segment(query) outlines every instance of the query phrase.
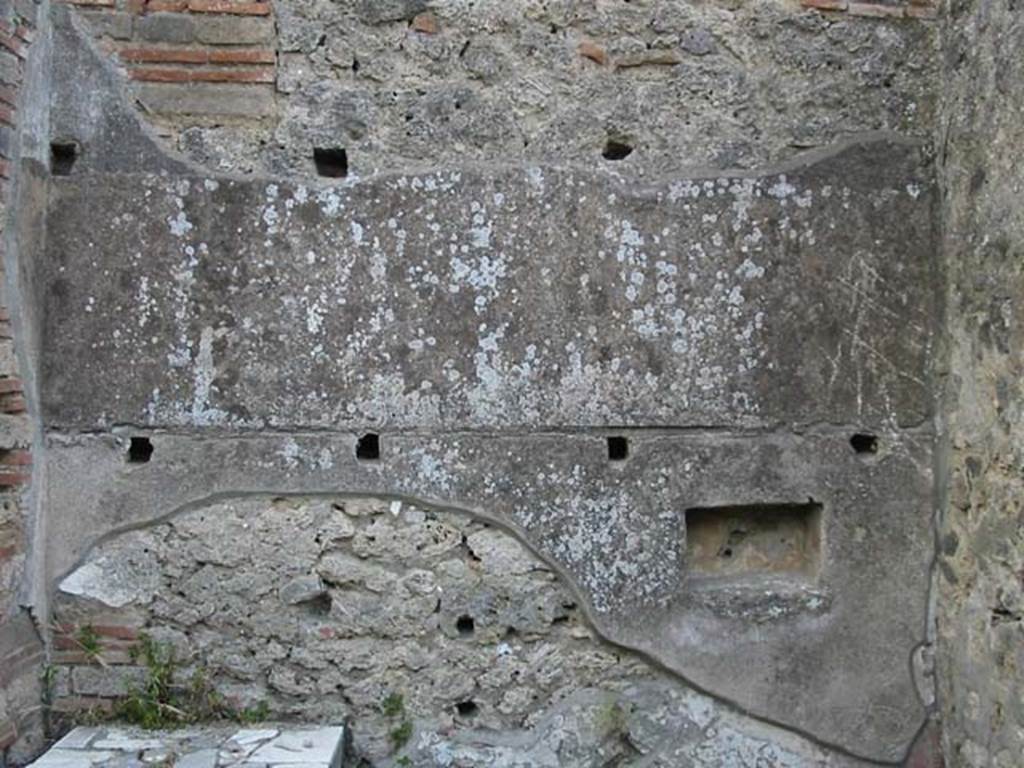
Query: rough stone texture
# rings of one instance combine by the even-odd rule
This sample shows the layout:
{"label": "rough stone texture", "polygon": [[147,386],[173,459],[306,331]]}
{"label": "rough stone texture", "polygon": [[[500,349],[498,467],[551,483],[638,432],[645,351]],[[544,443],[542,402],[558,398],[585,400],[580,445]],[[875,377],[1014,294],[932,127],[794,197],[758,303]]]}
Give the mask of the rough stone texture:
{"label": "rough stone texture", "polygon": [[[275,1],[278,60],[274,105],[253,85],[246,96],[203,84],[190,89],[205,96],[192,103],[169,103],[149,85],[136,88],[153,121],[177,148],[196,161],[217,169],[291,176],[313,174],[312,148],[345,146],[353,175],[443,166],[468,160],[601,163],[609,141],[622,143],[633,151],[615,166],[632,176],[656,175],[698,165],[754,168],[789,157],[802,148],[824,146],[851,134],[882,129],[923,137],[929,134],[936,108],[935,25],[926,22],[842,17],[803,10],[787,0],[761,2],[661,0],[646,2],[544,0],[474,3],[463,0],[345,0],[341,2]],[[137,27],[148,40],[172,43],[221,42],[202,31],[215,23],[227,28],[230,39],[263,20],[149,12],[139,17]],[[239,117],[259,99],[258,120],[211,118],[212,113]],[[118,0],[108,12],[118,14],[131,4]],[[94,32],[104,35],[110,24],[100,24]]]}
{"label": "rough stone texture", "polygon": [[951,766],[970,768],[1020,766],[1024,752],[1024,589],[1024,480],[1024,419],[1021,383],[1024,372],[1024,207],[1024,166],[1019,159],[1024,140],[1024,62],[1017,53],[1024,44],[1024,15],[1018,3],[957,1],[948,3],[944,58],[947,97],[939,140],[943,150],[950,343],[948,488],[941,548],[939,636],[940,699],[943,705],[945,752]]}
{"label": "rough stone texture", "polygon": [[[186,664],[182,677],[203,668],[220,689],[248,705],[265,700],[275,716],[328,721],[351,717],[355,756],[388,766],[406,756],[416,766],[483,765],[564,766],[614,765],[687,766],[756,764],[763,767],[867,765],[829,753],[806,741],[762,724],[694,691],[632,653],[601,643],[588,626],[576,597],[550,568],[506,531],[466,516],[371,498],[259,498],[221,502],[183,513],[162,524],[116,537],[96,549],[82,569],[94,563],[133,562],[121,575],[134,577],[141,586],[132,602],[123,604],[123,580],[105,564],[88,596],[61,594],[56,607],[61,617],[81,626],[92,620],[140,628],[159,641],[172,644]],[[324,600],[295,605],[285,596],[294,580],[313,577],[327,584]],[[406,721],[415,727],[407,743],[396,747],[392,735]]]}
{"label": "rough stone texture", "polygon": [[[227,498],[256,494],[374,494],[395,503],[462,510],[515,531],[564,581],[597,633],[660,664],[657,685],[636,687],[637,710],[660,713],[642,742],[667,765],[677,750],[724,743],[710,721],[670,703],[688,681],[729,707],[785,729],[764,732],[762,752],[785,750],[794,731],[830,750],[895,764],[906,756],[930,705],[926,653],[933,515],[931,362],[937,285],[934,192],[928,154],[915,140],[877,133],[758,172],[659,173],[661,180],[641,184],[639,166],[622,174],[563,165],[508,163],[498,140],[487,150],[491,162],[335,184],[210,175],[165,152],[99,48],[84,39],[81,23],[65,11],[55,14],[55,38],[64,49],[52,98],[54,131],[83,140],[73,172],[50,180],[46,236],[31,275],[38,308],[46,427],[46,579],[62,579],[101,549],[64,584],[81,600],[104,593],[108,610],[131,604],[152,582],[136,573],[148,548],[111,555],[101,542],[132,527],[147,528]],[[584,693],[551,718],[539,727],[461,741],[415,741],[416,755],[442,755],[463,747],[497,764],[517,749],[539,765],[558,758],[591,764],[603,693]],[[318,615],[350,561],[330,571],[289,573],[272,598],[284,615]],[[685,520],[693,509],[717,509],[729,522],[717,555],[740,563],[716,575],[690,563]],[[64,674],[57,682],[72,700],[106,700],[139,673],[129,664],[117,675]],[[773,547],[732,518],[780,508],[791,516]],[[376,597],[356,613],[377,644],[387,637]],[[130,662],[131,633],[99,623],[120,663]],[[266,672],[275,691],[309,696],[297,678]],[[380,456],[358,455],[357,440],[370,428],[380,433]],[[280,553],[300,538],[292,521],[267,543]],[[818,542],[796,570],[786,554],[796,540]],[[196,598],[176,606],[179,620],[209,604]],[[80,664],[83,653],[57,643],[61,661]],[[686,45],[703,52],[711,43],[697,34]],[[611,436],[628,442],[625,458],[607,442]],[[700,739],[673,743],[675,728]],[[803,13],[798,23],[828,24]]]}

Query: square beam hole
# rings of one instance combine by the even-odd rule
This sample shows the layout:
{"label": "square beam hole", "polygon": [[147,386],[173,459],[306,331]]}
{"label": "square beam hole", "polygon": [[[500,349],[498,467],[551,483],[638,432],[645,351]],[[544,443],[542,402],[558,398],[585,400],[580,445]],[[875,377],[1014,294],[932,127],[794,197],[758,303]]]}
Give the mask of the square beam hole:
{"label": "square beam hole", "polygon": [[343,148],[313,148],[314,162],[318,176],[329,178],[345,178],[348,174],[348,162],[347,151]]}
{"label": "square beam hole", "polygon": [[146,437],[131,437],[129,442],[128,459],[128,463],[146,463],[150,461],[154,451],[154,447],[150,439]]}
{"label": "square beam hole", "polygon": [[628,458],[629,452],[629,445],[628,438],[621,436],[612,436],[607,439],[608,455],[609,461],[624,461]]}
{"label": "square beam hole", "polygon": [[375,433],[367,433],[358,439],[356,447],[356,458],[363,461],[376,461],[380,459],[380,436]]}
{"label": "square beam hole", "polygon": [[65,176],[70,175],[78,157],[79,150],[78,145],[74,142],[53,142],[51,145],[51,173],[55,176]]}
{"label": "square beam hole", "polygon": [[732,577],[783,574],[814,577],[820,570],[822,545],[822,505],[813,501],[799,504],[769,504],[729,505],[688,509],[685,514],[687,560],[688,570],[696,576]]}

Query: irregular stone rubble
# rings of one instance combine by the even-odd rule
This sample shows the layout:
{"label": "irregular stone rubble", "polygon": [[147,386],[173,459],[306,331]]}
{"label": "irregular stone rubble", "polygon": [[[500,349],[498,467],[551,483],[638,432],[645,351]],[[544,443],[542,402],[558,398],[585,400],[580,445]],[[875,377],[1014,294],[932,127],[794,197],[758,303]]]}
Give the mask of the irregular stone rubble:
{"label": "irregular stone rubble", "polygon": [[[575,597],[552,570],[509,533],[466,516],[371,499],[256,499],[226,502],[192,511],[146,530],[124,534],[104,545],[65,582],[58,609],[62,619],[125,638],[130,628],[174,647],[184,664],[182,679],[198,670],[240,706],[266,701],[275,717],[340,721],[350,717],[355,756],[384,766],[405,756],[416,766],[480,765],[591,766],[626,758],[638,765],[756,765],[801,768],[862,765],[829,753],[796,736],[755,721],[699,693],[634,654],[603,644],[589,627]],[[123,680],[119,690],[86,675],[96,662],[61,667],[57,694],[82,697],[117,696],[145,671],[118,663],[118,644],[109,641],[100,656],[111,665],[103,681]],[[396,744],[396,730],[408,729],[409,740]]]}

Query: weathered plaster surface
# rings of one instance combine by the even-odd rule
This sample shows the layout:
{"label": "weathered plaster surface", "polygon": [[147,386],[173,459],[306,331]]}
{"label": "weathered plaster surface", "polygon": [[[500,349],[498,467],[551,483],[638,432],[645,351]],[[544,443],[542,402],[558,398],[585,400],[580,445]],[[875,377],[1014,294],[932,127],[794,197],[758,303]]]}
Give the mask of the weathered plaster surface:
{"label": "weathered plaster surface", "polygon": [[185,176],[132,175],[100,186],[89,174],[54,181],[45,269],[44,412],[50,426],[96,428],[118,424],[236,428],[330,427],[449,428],[814,424],[917,425],[932,412],[928,383],[935,272],[931,180],[919,146],[879,137],[774,173],[684,178],[636,188],[611,175],[548,167],[470,168],[324,187]]}

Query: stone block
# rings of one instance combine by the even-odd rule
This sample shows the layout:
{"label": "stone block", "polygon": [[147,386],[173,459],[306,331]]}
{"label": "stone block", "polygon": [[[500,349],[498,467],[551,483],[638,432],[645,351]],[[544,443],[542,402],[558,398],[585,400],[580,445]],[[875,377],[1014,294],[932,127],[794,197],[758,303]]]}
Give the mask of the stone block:
{"label": "stone block", "polygon": [[326,588],[320,577],[313,575],[293,579],[280,590],[280,599],[287,604],[294,605],[314,600],[326,594]]}
{"label": "stone block", "polygon": [[254,85],[238,85],[207,83],[180,84],[176,83],[142,83],[137,86],[140,101],[154,113],[252,117],[256,118],[273,115],[275,109],[274,92],[272,86]]}
{"label": "stone block", "polygon": [[[104,667],[99,665],[75,667],[72,671],[72,688],[75,695],[108,698],[117,698],[126,696],[131,689],[141,689],[145,685],[147,678],[147,670],[143,668],[119,666],[115,667]],[[98,749],[122,749],[109,738],[93,744]]]}
{"label": "stone block", "polygon": [[141,17],[136,21],[135,30],[137,36],[144,40],[153,42],[186,44],[195,41],[197,20],[191,16],[183,14],[167,13],[152,13]]}
{"label": "stone block", "polygon": [[133,27],[133,14],[122,12],[87,11],[83,10],[79,12],[87,21],[94,34],[120,40],[131,40]]}
{"label": "stone block", "polygon": [[314,730],[301,730],[287,731],[255,751],[246,760],[246,764],[257,765],[261,764],[271,766],[284,765],[295,766],[299,765],[318,766],[325,768],[341,768],[344,736],[344,727],[325,727]]}
{"label": "stone block", "polygon": [[213,16],[206,16],[195,19],[194,35],[198,42],[214,45],[251,45],[270,42],[274,37],[274,20],[267,18],[256,17],[232,18]]}

